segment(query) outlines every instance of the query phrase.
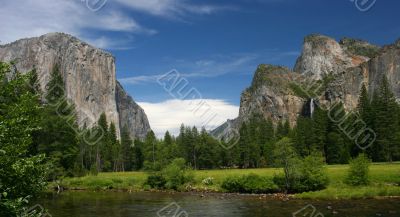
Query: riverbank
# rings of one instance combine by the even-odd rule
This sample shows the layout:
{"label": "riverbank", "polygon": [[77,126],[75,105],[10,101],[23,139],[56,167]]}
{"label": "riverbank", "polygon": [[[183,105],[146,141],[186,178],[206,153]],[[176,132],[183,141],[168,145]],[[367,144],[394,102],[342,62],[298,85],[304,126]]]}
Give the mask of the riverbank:
{"label": "riverbank", "polygon": [[[293,195],[293,197],[303,199],[346,199],[369,198],[396,196],[400,196],[400,163],[394,163],[390,164],[372,164],[370,168],[370,185],[361,187],[355,187],[349,186],[343,183],[349,165],[333,165],[327,166],[327,169],[330,181],[328,188],[324,190]],[[88,176],[77,178],[69,178],[62,180],[59,184],[67,190],[79,190],[102,191],[107,190],[133,191],[153,191],[145,184],[148,174],[145,172],[126,172],[124,173],[101,173],[97,176]],[[225,192],[221,187],[222,182],[226,177],[233,176],[237,176],[251,174],[256,174],[261,176],[272,177],[278,173],[282,173],[282,169],[270,168],[262,169],[238,169],[216,170],[210,170],[194,171],[194,180],[192,184],[185,186],[184,191],[193,192],[214,192],[212,193]],[[208,178],[212,178],[212,184],[206,184],[202,181]],[[53,189],[57,184],[52,183],[49,187]]]}

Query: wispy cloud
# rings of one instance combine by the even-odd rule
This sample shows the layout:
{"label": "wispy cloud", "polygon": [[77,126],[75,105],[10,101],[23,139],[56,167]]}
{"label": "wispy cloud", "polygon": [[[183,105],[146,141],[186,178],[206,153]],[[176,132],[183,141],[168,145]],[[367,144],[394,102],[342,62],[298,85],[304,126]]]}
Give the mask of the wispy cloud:
{"label": "wispy cloud", "polygon": [[[157,103],[139,102],[138,104],[145,110],[152,128],[158,137],[162,137],[168,129],[173,135],[178,135],[180,126],[182,123],[186,125],[195,126],[199,128],[205,127],[208,130],[214,129],[219,126],[228,119],[232,119],[238,117],[239,107],[220,99],[209,99],[187,100],[176,100],[169,100]],[[200,103],[207,105],[195,110],[193,105],[199,105]],[[215,117],[209,121],[208,117]],[[199,114],[207,114],[203,116]]]}
{"label": "wispy cloud", "polygon": [[[179,17],[189,14],[210,14],[225,7],[221,6],[191,4],[189,0],[124,0],[108,1],[106,5],[100,10],[95,12],[86,7],[85,1],[77,0],[8,0],[1,3],[0,12],[0,44],[5,44],[23,38],[39,36],[51,32],[65,32],[86,40],[86,39],[95,46],[108,49],[125,49],[129,48],[128,42],[132,42],[131,37],[133,35],[139,34],[152,35],[156,34],[157,30],[145,27],[137,22],[133,14],[124,9],[121,5],[128,6],[128,10],[142,11],[154,16],[164,16]],[[126,38],[123,34],[112,37],[107,37],[101,32],[123,32],[132,35]]]}
{"label": "wispy cloud", "polygon": [[[208,59],[200,59],[192,61],[186,60],[179,60],[174,67],[179,71],[182,77],[189,78],[212,78],[222,76],[227,74],[236,73],[245,74],[252,73],[258,64],[263,63],[273,63],[288,57],[299,56],[299,51],[285,51],[271,50],[266,52],[262,52],[259,54],[254,53],[227,55],[215,55]],[[128,85],[131,84],[137,85],[138,84],[145,84],[149,82],[156,82],[158,78],[167,72],[162,72],[164,73],[149,75],[143,75],[130,77],[119,79],[121,83]]]}
{"label": "wispy cloud", "polygon": [[[117,10],[110,8],[106,10],[102,10],[97,13],[90,11],[83,2],[72,0],[16,0],[14,1],[3,1],[0,10],[0,32],[2,32],[0,39],[3,44],[22,38],[37,36],[52,32],[65,32],[83,38],[87,38],[89,30],[93,30],[134,33],[140,33],[151,34],[155,31],[145,28],[140,25],[131,17]],[[100,38],[91,40],[100,44],[93,44],[102,48],[106,48],[110,43],[104,41],[112,39],[106,39],[103,35]]]}
{"label": "wispy cloud", "polygon": [[223,10],[232,9],[232,7],[228,6],[221,6],[209,4],[195,4],[190,1],[186,0],[116,0],[117,2],[130,8],[134,10],[139,11],[153,15],[157,16],[170,17],[180,17],[189,14],[210,14],[219,11]]}

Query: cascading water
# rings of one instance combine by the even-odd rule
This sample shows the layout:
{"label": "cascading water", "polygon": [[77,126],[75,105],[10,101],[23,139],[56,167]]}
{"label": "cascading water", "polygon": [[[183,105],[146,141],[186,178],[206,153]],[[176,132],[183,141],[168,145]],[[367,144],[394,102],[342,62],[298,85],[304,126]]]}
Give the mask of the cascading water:
{"label": "cascading water", "polygon": [[314,99],[311,99],[310,102],[310,117],[312,118],[313,117],[314,109],[315,109],[314,106]]}

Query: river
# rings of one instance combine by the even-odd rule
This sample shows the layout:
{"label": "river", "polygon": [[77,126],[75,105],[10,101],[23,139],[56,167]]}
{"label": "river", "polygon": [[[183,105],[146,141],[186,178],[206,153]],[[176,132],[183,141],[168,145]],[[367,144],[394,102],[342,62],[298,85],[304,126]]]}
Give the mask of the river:
{"label": "river", "polygon": [[51,216],[56,217],[167,217],[218,217],[222,216],[231,217],[290,217],[295,216],[326,217],[330,216],[351,217],[375,217],[379,216],[386,217],[400,217],[400,199],[377,199],[355,200],[336,200],[332,201],[316,200],[293,200],[287,201],[275,200],[257,196],[213,194],[200,195],[202,194],[180,193],[158,193],[142,192],[138,193],[118,192],[65,192],[61,194],[46,194],[38,200],[35,209],[45,208]]}

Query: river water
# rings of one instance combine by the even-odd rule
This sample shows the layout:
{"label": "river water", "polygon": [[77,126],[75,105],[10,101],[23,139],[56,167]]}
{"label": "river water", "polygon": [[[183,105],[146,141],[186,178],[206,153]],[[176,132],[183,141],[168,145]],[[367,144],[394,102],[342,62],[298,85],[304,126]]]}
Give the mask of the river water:
{"label": "river water", "polygon": [[375,217],[379,216],[394,217],[400,217],[400,199],[379,199],[322,201],[318,200],[292,200],[288,201],[274,200],[256,196],[237,195],[209,194],[203,195],[199,194],[181,193],[158,193],[142,192],[138,193],[118,192],[65,192],[61,194],[49,194],[45,195],[37,201],[38,207],[44,207],[52,217],[58,217],[167,217],[215,217],[219,216],[234,217],[290,217],[295,216],[326,217],[330,216],[347,217]]}

